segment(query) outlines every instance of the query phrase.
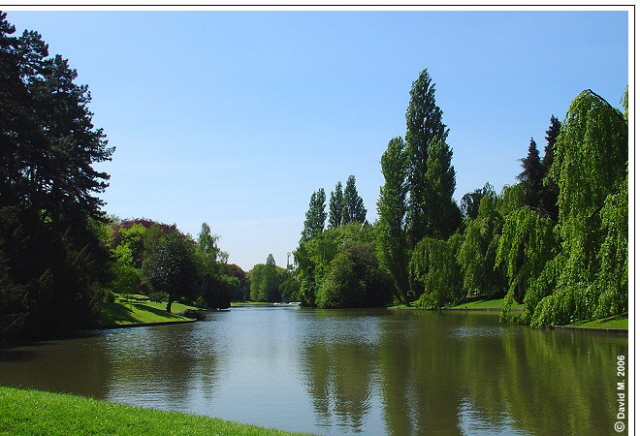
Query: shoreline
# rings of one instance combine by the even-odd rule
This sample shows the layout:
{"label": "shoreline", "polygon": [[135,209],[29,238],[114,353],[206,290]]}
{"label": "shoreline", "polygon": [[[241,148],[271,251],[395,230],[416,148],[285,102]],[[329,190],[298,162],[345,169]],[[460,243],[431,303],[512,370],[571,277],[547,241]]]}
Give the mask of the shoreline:
{"label": "shoreline", "polygon": [[[608,327],[598,327],[588,326],[584,327],[579,324],[575,325],[571,324],[565,325],[556,325],[547,328],[552,329],[575,331],[592,332],[604,334],[628,335],[628,328]],[[465,312],[491,312],[497,314],[501,313],[501,308],[495,307],[457,307],[435,308],[423,308],[404,306],[391,306],[386,308],[389,310],[412,310],[435,311],[447,311],[456,312],[460,311]],[[511,312],[519,313],[524,310],[521,308],[512,308]],[[606,320],[594,320],[588,322],[601,322]]]}

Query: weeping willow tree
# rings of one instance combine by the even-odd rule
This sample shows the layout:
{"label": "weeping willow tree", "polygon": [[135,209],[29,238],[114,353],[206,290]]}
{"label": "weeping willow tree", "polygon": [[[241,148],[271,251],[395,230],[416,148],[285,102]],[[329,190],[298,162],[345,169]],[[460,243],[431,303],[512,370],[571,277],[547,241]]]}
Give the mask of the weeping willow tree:
{"label": "weeping willow tree", "polygon": [[544,282],[556,284],[553,293],[542,298],[533,311],[531,323],[535,326],[559,324],[622,313],[627,310],[628,282],[628,239],[627,228],[628,206],[628,126],[624,115],[591,90],[585,90],[576,97],[569,108],[554,150],[554,159],[547,182],[555,182],[559,187],[558,204],[559,217],[558,230],[561,241],[561,254],[547,269],[533,289],[538,298],[544,294]]}
{"label": "weeping willow tree", "polygon": [[508,315],[514,301],[520,303],[524,301],[525,291],[538,277],[544,269],[546,264],[557,252],[557,243],[553,223],[549,218],[543,217],[528,207],[522,207],[513,212],[506,217],[496,256],[496,268],[503,268],[509,285],[502,309],[503,313],[503,320]]}
{"label": "weeping willow tree", "polygon": [[447,241],[428,237],[422,239],[416,246],[409,265],[411,278],[422,285],[423,293],[415,303],[416,307],[429,308],[439,308],[458,303],[462,301],[465,295],[463,290],[460,267],[456,260],[456,256],[463,238],[460,234],[454,234]]}
{"label": "weeping willow tree", "polygon": [[468,298],[498,298],[504,296],[505,284],[505,278],[501,271],[494,268],[495,261],[504,219],[496,210],[496,206],[498,199],[496,193],[491,189],[481,198],[476,219],[469,219],[467,224],[457,256],[457,260],[461,268],[463,279],[463,287]]}

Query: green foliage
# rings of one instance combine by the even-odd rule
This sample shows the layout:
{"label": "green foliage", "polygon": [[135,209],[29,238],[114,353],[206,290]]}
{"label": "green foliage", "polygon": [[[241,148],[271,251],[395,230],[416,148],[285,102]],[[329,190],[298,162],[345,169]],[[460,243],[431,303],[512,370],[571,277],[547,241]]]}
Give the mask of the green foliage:
{"label": "green foliage", "polygon": [[410,269],[413,278],[423,286],[423,293],[415,304],[416,307],[431,308],[438,308],[458,304],[464,297],[460,267],[456,260],[457,249],[460,243],[460,235],[454,235],[448,241],[432,238],[424,238],[416,247],[411,258]]}
{"label": "green foliage", "polygon": [[188,238],[176,232],[168,235],[159,241],[145,265],[145,274],[149,282],[155,291],[168,293],[167,312],[171,312],[171,303],[182,296],[195,298],[198,277],[197,262],[193,245]]}
{"label": "green foliage", "polygon": [[128,244],[119,245],[113,250],[116,260],[112,266],[112,273],[113,279],[108,286],[114,293],[131,294],[137,293],[142,280],[140,270],[134,266],[134,259],[132,251]]}
{"label": "green foliage", "polygon": [[510,214],[510,213],[519,209],[525,205],[525,191],[523,187],[519,185],[505,185],[500,193],[496,207],[498,213],[504,217]]}
{"label": "green foliage", "polygon": [[426,165],[426,169],[422,210],[426,214],[425,218],[428,230],[427,236],[444,239],[452,235],[461,222],[461,215],[457,205],[452,199],[455,189],[455,171],[451,163],[453,152],[442,138],[435,138],[430,145]]}
{"label": "green foliage", "polygon": [[536,142],[531,138],[529,147],[527,157],[520,160],[521,161],[523,170],[517,177],[525,192],[525,205],[533,209],[540,209],[542,201],[543,191],[543,182],[546,172],[539,155]]}
{"label": "green foliage", "polygon": [[108,174],[97,171],[94,165],[109,161],[115,149],[108,147],[103,130],[94,128],[88,106],[91,100],[87,86],[75,84],[77,74],[60,55],[49,57],[48,46],[37,32],[26,31],[19,37],[12,36],[16,29],[6,19],[6,13],[0,13],[0,106],[3,112],[0,121],[0,250],[0,342],[11,337],[51,335],[56,332],[90,326],[95,317],[101,292],[98,282],[109,280],[109,252],[103,247],[95,222],[104,220],[100,196],[108,186]]}
{"label": "green foliage", "polygon": [[342,184],[339,180],[336,185],[334,191],[332,191],[330,195],[329,210],[329,227],[332,228],[339,227],[342,223],[344,202],[344,198],[342,188]]}
{"label": "green foliage", "polygon": [[297,274],[300,285],[300,297],[303,304],[322,308],[382,306],[389,302],[391,295],[391,283],[386,274],[381,271],[376,254],[375,235],[372,225],[353,222],[327,231],[300,246],[295,255],[298,265]]}
{"label": "green foliage", "polygon": [[365,223],[367,211],[364,205],[363,200],[358,193],[356,186],[356,181],[355,176],[350,175],[347,180],[344,192],[344,201],[342,219],[342,224],[347,224],[352,222]]}
{"label": "green foliage", "polygon": [[357,303],[363,300],[364,292],[364,285],[358,278],[355,271],[355,262],[350,252],[345,251],[340,251],[331,261],[326,274],[316,296],[316,303],[318,308],[334,308],[355,307]]}
{"label": "green foliage", "polygon": [[250,283],[250,297],[251,301],[260,302],[278,302],[282,301],[282,297],[280,291],[282,272],[284,269],[277,267],[273,255],[269,254],[266,264],[261,264],[255,265],[249,273]]}
{"label": "green foliage", "polygon": [[566,223],[572,219],[591,216],[602,207],[607,196],[622,184],[625,179],[628,157],[628,144],[627,125],[623,115],[591,90],[585,90],[576,97],[569,108],[554,150],[554,161],[550,171],[550,178],[557,182],[560,189],[558,203],[563,237],[572,238],[579,229],[568,229]]}
{"label": "green foliage", "polygon": [[496,256],[496,267],[503,267],[509,286],[508,292],[505,298],[505,312],[513,299],[518,303],[523,302],[525,290],[528,284],[537,278],[544,268],[548,260],[552,259],[557,252],[558,247],[553,224],[550,219],[542,217],[530,208],[524,207],[513,212],[506,217]]}
{"label": "green foliage", "polygon": [[381,168],[385,181],[384,185],[380,189],[380,196],[377,204],[378,214],[376,245],[381,267],[392,279],[396,299],[403,304],[407,304],[407,294],[409,290],[408,273],[408,251],[407,240],[404,229],[406,210],[407,185],[405,181],[407,173],[406,161],[405,144],[400,136],[390,141],[386,150],[381,159]]}
{"label": "green foliage", "polygon": [[407,209],[407,234],[410,247],[414,247],[425,236],[447,238],[451,233],[450,228],[443,228],[443,218],[447,224],[452,217],[451,196],[455,187],[455,174],[450,164],[452,152],[445,143],[449,131],[442,122],[442,112],[435,102],[435,87],[426,69],[420,73],[417,80],[413,82],[406,117],[407,131],[406,135],[408,164],[407,183],[409,193]]}
{"label": "green foliage", "polygon": [[489,299],[503,297],[506,290],[506,281],[503,272],[494,268],[496,257],[504,220],[496,211],[497,196],[494,192],[485,194],[480,201],[476,218],[468,221],[457,256],[457,260],[461,268],[463,279],[463,287],[468,298],[485,298]]}
{"label": "green foliage", "polygon": [[326,196],[323,188],[321,188],[316,192],[314,192],[311,196],[309,204],[309,208],[305,215],[304,227],[302,233],[301,242],[303,242],[313,238],[323,232],[325,227],[325,223],[327,216],[325,209]]}

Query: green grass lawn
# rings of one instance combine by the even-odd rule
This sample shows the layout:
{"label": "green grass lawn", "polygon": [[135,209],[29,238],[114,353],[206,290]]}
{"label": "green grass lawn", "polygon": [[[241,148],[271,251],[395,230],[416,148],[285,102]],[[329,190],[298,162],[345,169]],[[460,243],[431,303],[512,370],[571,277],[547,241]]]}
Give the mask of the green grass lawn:
{"label": "green grass lawn", "polygon": [[138,435],[286,435],[290,433],[200,416],[175,412],[166,412],[71,395],[19,389],[0,386],[0,435],[119,435],[123,436]]}
{"label": "green grass lawn", "polygon": [[98,327],[108,327],[171,322],[180,322],[193,321],[193,319],[187,318],[178,314],[183,312],[187,309],[192,309],[197,310],[197,308],[177,303],[172,304],[172,313],[165,312],[166,303],[156,303],[148,301],[144,302],[109,302],[105,301],[100,303],[100,313],[98,321]]}
{"label": "green grass lawn", "polygon": [[583,328],[602,329],[619,329],[628,330],[628,314],[623,314],[599,320],[589,321],[581,321],[570,324],[569,327]]}
{"label": "green grass lawn", "polygon": [[[464,303],[456,306],[451,307],[450,309],[495,309],[500,310],[503,303],[503,299],[494,299],[492,300],[482,300],[471,302]],[[513,309],[520,310],[524,308],[524,304],[518,304],[513,306]]]}
{"label": "green grass lawn", "polygon": [[[501,308],[503,303],[503,299],[496,299],[492,300],[482,300],[471,302],[464,303],[459,305],[445,308],[448,310],[490,310],[499,311]],[[397,310],[410,309],[419,309],[415,307],[413,302],[411,302],[407,305],[398,305],[389,307],[389,309]],[[524,304],[519,304],[513,306],[512,310],[521,310],[524,308]]]}

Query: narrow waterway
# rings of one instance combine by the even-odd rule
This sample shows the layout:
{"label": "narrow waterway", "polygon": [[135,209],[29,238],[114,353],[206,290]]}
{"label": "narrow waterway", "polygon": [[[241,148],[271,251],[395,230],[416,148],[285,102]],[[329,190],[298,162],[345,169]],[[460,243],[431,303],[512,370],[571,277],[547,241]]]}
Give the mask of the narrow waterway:
{"label": "narrow waterway", "polygon": [[409,435],[413,434],[446,435],[464,434],[527,435],[611,435],[617,420],[618,356],[627,356],[627,337],[574,331],[541,331],[519,326],[501,326],[495,314],[472,312],[445,312],[366,310],[343,310],[329,311],[281,307],[277,308],[237,308],[225,313],[211,313],[207,321],[179,325],[98,331],[83,337],[0,349],[0,384],[79,394],[155,408],[188,412],[292,431],[324,434]]}

